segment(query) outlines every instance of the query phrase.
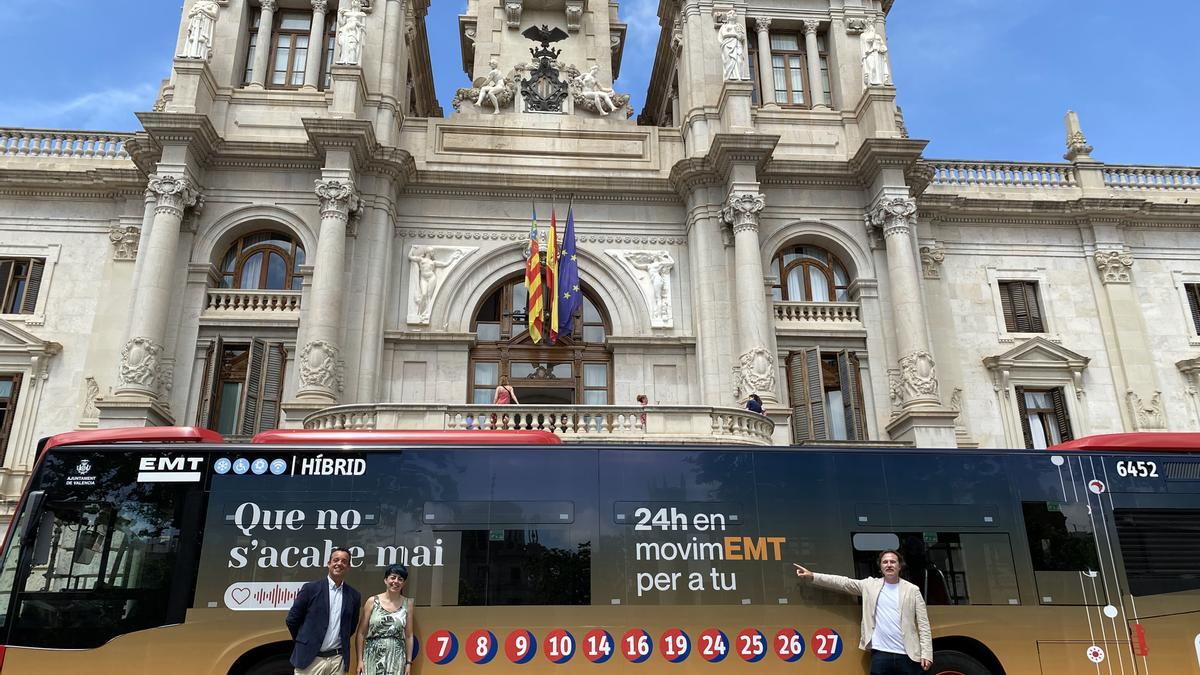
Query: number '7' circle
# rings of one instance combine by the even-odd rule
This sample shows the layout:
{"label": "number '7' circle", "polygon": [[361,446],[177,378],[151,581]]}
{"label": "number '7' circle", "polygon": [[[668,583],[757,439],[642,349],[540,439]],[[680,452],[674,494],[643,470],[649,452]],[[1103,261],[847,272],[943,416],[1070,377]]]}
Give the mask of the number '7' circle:
{"label": "number '7' circle", "polygon": [[426,653],[431,662],[437,665],[444,665],[449,663],[455,658],[458,648],[458,642],[456,637],[452,632],[445,630],[438,630],[429,635],[426,641]]}

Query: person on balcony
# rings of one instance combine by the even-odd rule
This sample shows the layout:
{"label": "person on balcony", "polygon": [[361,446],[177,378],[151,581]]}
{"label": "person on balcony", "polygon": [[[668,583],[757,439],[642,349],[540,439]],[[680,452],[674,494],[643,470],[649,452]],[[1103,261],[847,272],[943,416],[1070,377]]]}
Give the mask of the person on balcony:
{"label": "person on balcony", "polygon": [[507,376],[501,376],[499,383],[495,390],[493,403],[498,405],[515,404],[519,404],[516,394],[510,384]]}
{"label": "person on balcony", "polygon": [[746,402],[746,409],[761,415],[765,415],[763,404],[759,395],[752,393]]}

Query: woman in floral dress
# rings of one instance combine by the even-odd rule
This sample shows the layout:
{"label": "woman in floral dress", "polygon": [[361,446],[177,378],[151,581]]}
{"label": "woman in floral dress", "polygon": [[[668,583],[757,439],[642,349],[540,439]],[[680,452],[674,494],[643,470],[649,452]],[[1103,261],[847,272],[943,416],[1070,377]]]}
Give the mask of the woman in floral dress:
{"label": "woman in floral dress", "polygon": [[360,646],[359,673],[363,675],[409,675],[412,666],[408,658],[412,651],[413,600],[402,594],[409,573],[403,565],[391,565],[386,569],[384,578],[385,592],[369,597],[364,604],[358,626],[358,642]]}

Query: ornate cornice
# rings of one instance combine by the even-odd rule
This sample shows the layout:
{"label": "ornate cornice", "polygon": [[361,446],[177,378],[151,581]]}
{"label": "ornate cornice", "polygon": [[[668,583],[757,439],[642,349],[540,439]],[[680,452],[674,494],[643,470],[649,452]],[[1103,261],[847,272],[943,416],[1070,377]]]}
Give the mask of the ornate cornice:
{"label": "ornate cornice", "polygon": [[330,150],[345,150],[350,152],[357,167],[361,167],[367,164],[374,154],[378,146],[374,131],[374,126],[370,121],[355,119],[311,118],[307,117],[302,119],[302,123],[320,159],[324,161],[326,153]]}
{"label": "ornate cornice", "polygon": [[200,164],[205,164],[211,156],[219,150],[223,142],[207,115],[187,113],[141,112],[136,115],[152,141],[160,148],[167,145],[186,145]]}
{"label": "ornate cornice", "polygon": [[849,163],[849,168],[858,178],[861,184],[870,185],[881,171],[893,169],[903,172],[918,160],[928,141],[913,139],[893,139],[867,138],[863,143]]}

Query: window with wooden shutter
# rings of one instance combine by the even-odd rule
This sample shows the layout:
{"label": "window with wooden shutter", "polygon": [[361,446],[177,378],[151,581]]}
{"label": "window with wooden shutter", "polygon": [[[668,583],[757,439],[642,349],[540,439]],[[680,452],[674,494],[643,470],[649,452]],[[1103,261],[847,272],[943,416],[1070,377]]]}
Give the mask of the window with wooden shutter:
{"label": "window with wooden shutter", "polygon": [[1045,331],[1043,317],[1040,305],[1037,281],[1000,281],[998,283],[1006,330],[1012,333],[1040,333]]}
{"label": "window with wooden shutter", "polygon": [[866,440],[864,407],[858,358],[855,353],[847,350],[841,350],[837,355],[837,364],[839,379],[839,387],[842,395],[843,413],[848,440]]}
{"label": "window with wooden shutter", "polygon": [[1038,389],[1015,387],[1018,409],[1018,413],[1021,417],[1025,446],[1031,449],[1043,449],[1062,442],[1073,440],[1073,433],[1062,388]]}
{"label": "window with wooden shutter", "polygon": [[0,374],[0,464],[4,461],[7,452],[21,381],[21,374]]}
{"label": "window with wooden shutter", "polygon": [[792,403],[792,416],[793,434],[795,441],[822,440],[827,438],[826,416],[820,352],[818,348],[806,348],[798,351],[790,353],[787,359],[790,398]]}
{"label": "window with wooden shutter", "polygon": [[1191,316],[1193,328],[1196,334],[1200,335],[1200,283],[1189,283],[1184,285]]}
{"label": "window with wooden shutter", "polygon": [[212,342],[206,352],[206,362],[198,412],[198,423],[223,434],[249,436],[278,426],[286,351],[281,344],[255,339],[249,344],[227,344],[218,339]]}
{"label": "window with wooden shutter", "polygon": [[45,265],[44,258],[0,258],[0,313],[9,314],[33,314],[36,308],[38,295]]}

